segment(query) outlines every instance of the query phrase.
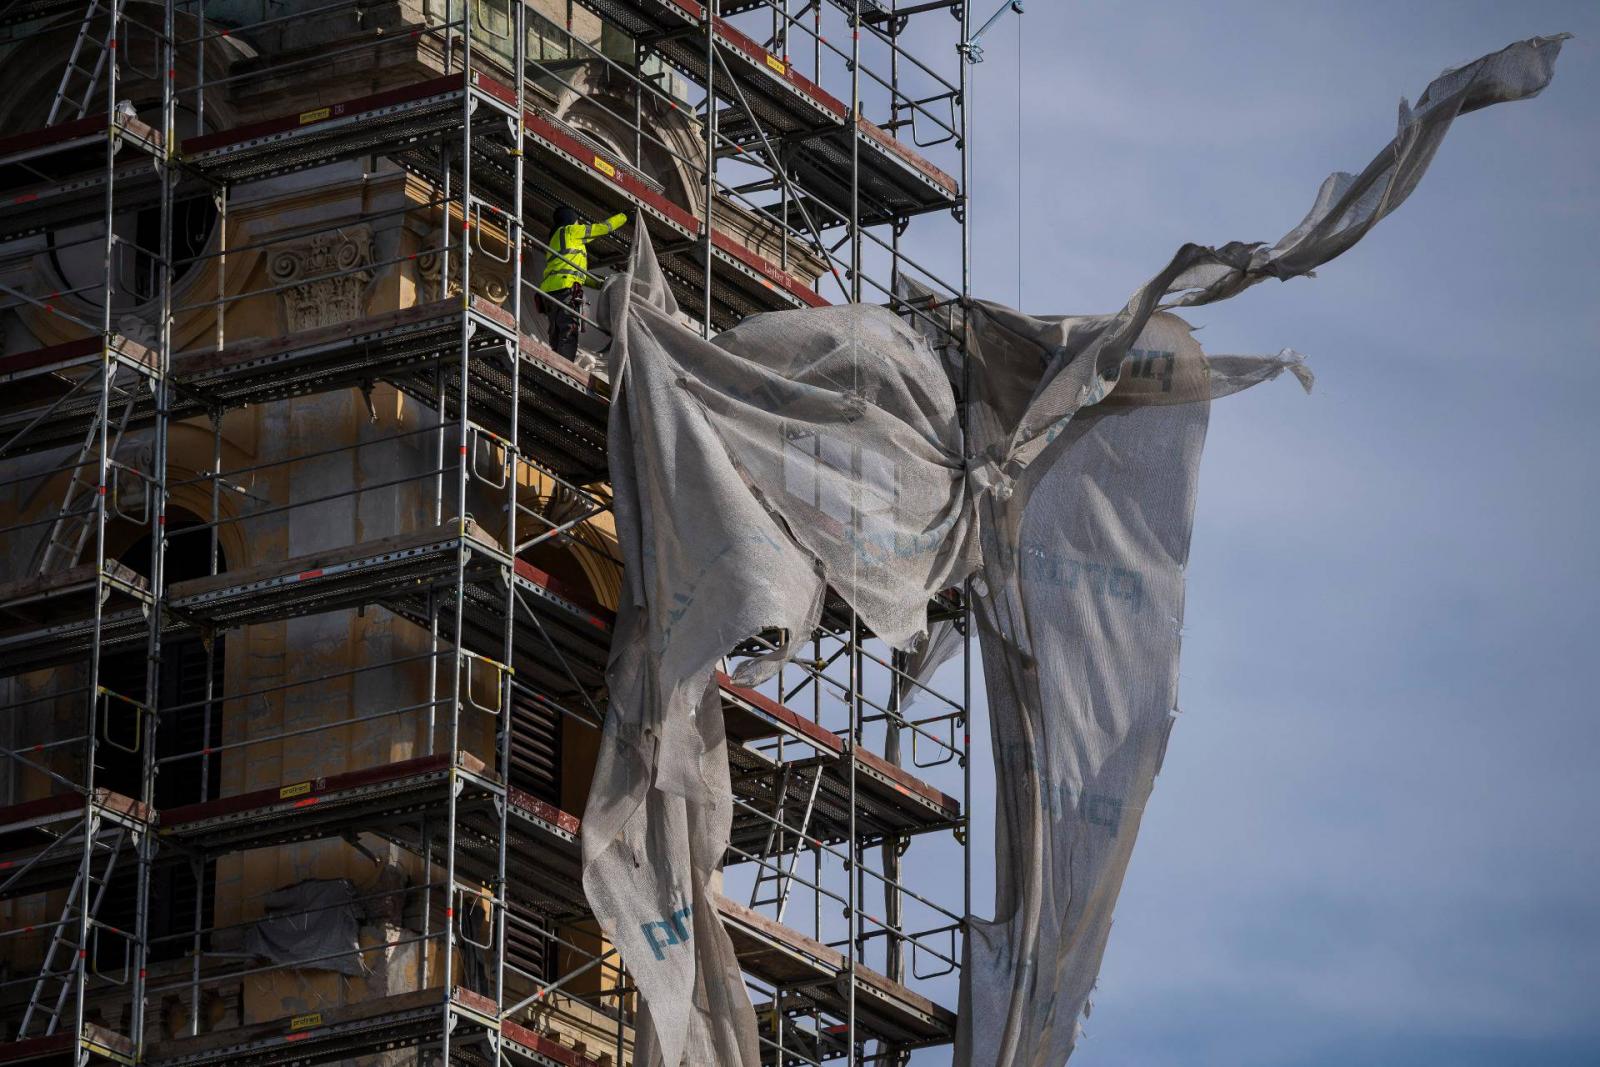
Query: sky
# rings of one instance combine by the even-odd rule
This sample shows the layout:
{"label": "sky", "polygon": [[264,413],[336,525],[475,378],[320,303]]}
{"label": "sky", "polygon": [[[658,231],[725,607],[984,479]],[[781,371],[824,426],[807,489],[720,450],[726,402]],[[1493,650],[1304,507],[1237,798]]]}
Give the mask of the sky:
{"label": "sky", "polygon": [[[1590,680],[1600,628],[1600,424],[1592,410],[1600,388],[1600,11],[1597,3],[1033,3],[992,30],[976,80],[974,292],[1017,304],[1035,313],[1113,311],[1185,241],[1275,240],[1301,218],[1327,172],[1360,169],[1393,134],[1399,97],[1414,99],[1437,73],[1530,35],[1573,32],[1542,97],[1461,117],[1411,200],[1315,279],[1262,285],[1231,301],[1186,314],[1212,353],[1306,352],[1319,380],[1308,398],[1286,378],[1214,406],[1192,548],[1179,721],[1129,870],[1078,1066],[1600,1065],[1600,714]],[[992,878],[978,834],[976,911]],[[980,794],[973,805],[981,831],[993,812]],[[1017,107],[1018,25],[1025,106]]]}

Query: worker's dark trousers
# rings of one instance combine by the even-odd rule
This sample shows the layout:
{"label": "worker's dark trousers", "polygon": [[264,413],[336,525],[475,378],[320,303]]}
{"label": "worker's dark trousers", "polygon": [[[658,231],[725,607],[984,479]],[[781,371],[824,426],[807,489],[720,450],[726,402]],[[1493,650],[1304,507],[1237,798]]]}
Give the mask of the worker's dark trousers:
{"label": "worker's dark trousers", "polygon": [[576,359],[582,326],[581,314],[584,303],[584,291],[582,285],[573,285],[570,289],[543,294],[549,322],[549,346],[559,354],[569,359]]}

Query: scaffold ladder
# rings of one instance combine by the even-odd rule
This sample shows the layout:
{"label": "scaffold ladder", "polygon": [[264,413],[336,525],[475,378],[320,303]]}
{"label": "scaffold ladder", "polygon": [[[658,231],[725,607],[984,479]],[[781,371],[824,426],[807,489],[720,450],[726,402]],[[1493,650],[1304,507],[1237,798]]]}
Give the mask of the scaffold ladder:
{"label": "scaffold ladder", "polygon": [[[92,518],[96,513],[94,498],[100,490],[98,483],[98,464],[94,462],[94,450],[100,426],[95,422],[86,436],[69,479],[60,509],[48,532],[39,569],[39,574],[48,574],[55,570],[69,568],[80,558],[92,528]],[[114,459],[119,449],[137,398],[136,392],[131,392],[113,429],[106,456]],[[109,365],[105,371],[108,389],[115,378],[114,371]],[[89,502],[87,508],[80,505],[86,498]]]}
{"label": "scaffold ladder", "polygon": [[[92,101],[108,61],[112,61],[117,45],[117,35],[124,0],[111,0],[109,6],[98,0],[90,0],[71,51],[48,116],[47,125],[84,118]],[[107,26],[103,35],[96,34],[95,21],[99,14],[107,15]],[[89,54],[93,54],[93,66],[87,66]]]}
{"label": "scaffold ladder", "polygon": [[[86,919],[92,924],[109,886],[128,830],[118,826],[108,843],[109,851],[103,874],[97,879],[94,874],[93,854],[98,818],[92,815],[85,825],[89,862],[79,867],[68,893],[37,979],[17,1032],[17,1040],[27,1037],[36,1016],[45,1016],[42,1037],[56,1032],[73,986],[79,959],[87,966],[88,944],[77,945],[75,938],[79,898],[86,873],[89,881],[88,892],[92,894]],[[63,971],[55,971],[56,963],[65,949],[66,963]],[[51,984],[56,983],[53,1004],[46,1005]]]}
{"label": "scaffold ladder", "polygon": [[[800,825],[791,829],[783,826],[793,769],[793,764],[785,764],[781,773],[765,848],[766,861],[758,864],[758,872],[751,890],[750,907],[776,906],[774,918],[782,922],[800,854],[806,847],[810,824],[824,769],[819,762],[814,768]],[[782,856],[788,857],[787,868],[782,865]],[[773,895],[762,896],[764,889]]]}

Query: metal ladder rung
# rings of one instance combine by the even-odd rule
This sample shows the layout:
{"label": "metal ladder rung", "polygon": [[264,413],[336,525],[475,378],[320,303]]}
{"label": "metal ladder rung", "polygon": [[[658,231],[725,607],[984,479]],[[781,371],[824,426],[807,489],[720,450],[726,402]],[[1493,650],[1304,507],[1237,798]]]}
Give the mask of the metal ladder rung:
{"label": "metal ladder rung", "polygon": [[[117,36],[123,0],[114,0],[109,7],[96,0],[89,0],[46,121],[46,125],[54,125],[70,111],[75,113],[71,118],[83,118],[99,84],[101,74],[112,51],[112,42]],[[87,76],[89,83],[81,98],[69,95],[75,73]],[[81,65],[78,59],[85,54],[86,45],[96,49],[96,59],[92,69]],[[95,24],[99,15],[106,15],[109,25],[103,39],[95,31]]]}
{"label": "metal ladder rung", "polygon": [[[115,843],[105,861],[104,874],[97,880],[91,865],[81,865],[76,872],[26,1008],[16,1034],[18,1040],[26,1037],[36,1014],[43,1015],[46,1010],[47,984],[54,982],[59,986],[44,1026],[43,1037],[55,1033],[77,976],[86,965],[87,941],[82,945],[70,941],[69,929],[75,929],[75,918],[90,928],[108,889],[123,847],[129,836],[127,828],[118,826],[112,835]],[[69,970],[60,973],[53,970],[58,952],[70,943],[68,958],[76,961]],[[92,820],[84,826],[91,853],[98,836]],[[76,907],[79,896],[90,897],[87,909]]]}

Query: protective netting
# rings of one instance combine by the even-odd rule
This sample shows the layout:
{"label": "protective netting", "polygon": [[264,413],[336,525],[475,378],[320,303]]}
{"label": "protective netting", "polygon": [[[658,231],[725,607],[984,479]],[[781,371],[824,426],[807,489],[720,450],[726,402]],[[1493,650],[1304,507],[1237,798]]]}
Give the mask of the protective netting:
{"label": "protective netting", "polygon": [[1188,244],[1113,317],[1035,319],[996,305],[978,304],[969,318],[972,452],[994,491],[981,497],[985,594],[976,600],[997,781],[995,920],[968,924],[955,1063],[960,1067],[1054,1067],[1069,1057],[1100,966],[1114,906],[1174,714],[1185,564],[1191,531],[1195,479],[1211,400],[1289,368],[1311,383],[1299,363],[1202,355],[1177,318],[1155,314],[1166,296],[1182,294],[1171,306],[1193,306],[1227,298],[1263,280],[1301,276],[1343,253],[1411,193],[1457,114],[1538,94],[1548,83],[1565,34],[1519,42],[1435,79],[1412,110],[1402,101],[1398,134],[1359,175],[1336,173],[1325,180],[1307,217],[1272,247],[1235,242],[1215,249]]}
{"label": "protective netting", "polygon": [[733,806],[720,705],[710,677],[717,661],[746,639],[767,632],[785,635],[773,654],[745,661],[736,680],[757,685],[811,635],[829,585],[855,606],[865,627],[902,647],[924,630],[928,600],[972,570],[975,544],[954,399],[932,351],[916,331],[885,309],[860,306],[759,316],[710,343],[681,325],[642,228],[627,273],[605,289],[601,309],[613,332],[611,379],[622,385],[609,426],[614,507],[627,578],[608,675],[611,705],[584,824],[585,889],[596,916],[630,968],[649,1012],[641,1043],[668,1064],[755,1064],[755,1022],[711,895],[712,878],[726,851]]}
{"label": "protective netting", "polygon": [[[770,655],[745,662],[738,681],[758,684],[812,633],[829,587],[851,605],[874,635],[904,650],[924,631],[928,598],[982,568],[974,583],[997,773],[997,917],[972,923],[965,951],[957,1063],[1041,1066],[1065,1061],[1100,964],[1115,901],[1176,706],[1178,642],[1196,476],[1211,400],[1291,369],[1310,385],[1297,356],[1206,358],[1182,321],[1158,310],[1169,294],[1190,305],[1225,298],[1263,279],[1303,274],[1344,251],[1409,194],[1456,114],[1542,90],[1562,37],[1521,42],[1438,79],[1402,117],[1399,134],[1361,175],[1328,178],[1310,215],[1277,245],[1187,246],[1116,315],[1038,319],[988,303],[939,310],[966,339],[966,357],[882,308],[858,306],[758,315],[710,342],[682,326],[643,227],[637,231],[629,271],[606,286],[600,312],[613,331],[611,461],[617,528],[627,576],[608,676],[611,703],[584,826],[585,889],[599,922],[633,974],[643,1000],[639,1061],[673,1066],[759,1063],[754,1015],[711,895],[733,819],[725,736],[711,673],[718,660],[756,634],[779,634]],[[913,665],[930,672],[951,645],[935,633]],[[957,418],[957,390],[970,389],[966,440]]]}

